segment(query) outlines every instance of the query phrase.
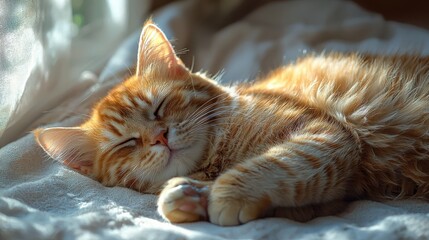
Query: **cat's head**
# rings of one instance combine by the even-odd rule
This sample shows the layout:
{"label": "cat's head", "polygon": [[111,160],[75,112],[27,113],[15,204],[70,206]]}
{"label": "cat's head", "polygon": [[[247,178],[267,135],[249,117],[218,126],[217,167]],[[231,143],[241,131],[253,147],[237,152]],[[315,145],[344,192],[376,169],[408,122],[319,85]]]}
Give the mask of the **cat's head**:
{"label": "cat's head", "polygon": [[193,73],[185,67],[160,29],[148,21],[144,26],[140,38],[136,70],[135,74],[114,88],[106,97],[96,104],[89,119],[78,127],[36,129],[35,134],[37,142],[52,158],[83,174],[91,177],[109,186],[118,185],[126,186],[147,192],[156,192],[159,186],[172,177],[185,175],[196,169],[208,146],[216,120],[219,115],[220,102],[225,101],[224,91],[213,81],[200,74]]}

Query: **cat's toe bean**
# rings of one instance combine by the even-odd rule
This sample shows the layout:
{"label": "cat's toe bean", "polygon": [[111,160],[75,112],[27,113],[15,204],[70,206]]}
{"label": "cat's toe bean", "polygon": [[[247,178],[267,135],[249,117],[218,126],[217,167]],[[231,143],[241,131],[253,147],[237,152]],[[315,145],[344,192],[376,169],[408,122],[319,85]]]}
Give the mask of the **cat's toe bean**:
{"label": "cat's toe bean", "polygon": [[203,193],[206,193],[198,187],[190,184],[189,182],[184,181],[178,185],[172,184],[168,184],[161,193],[158,202],[158,210],[161,215],[166,219],[171,222],[175,223],[188,222],[192,222],[206,219],[207,213],[206,214],[207,202],[207,196]]}

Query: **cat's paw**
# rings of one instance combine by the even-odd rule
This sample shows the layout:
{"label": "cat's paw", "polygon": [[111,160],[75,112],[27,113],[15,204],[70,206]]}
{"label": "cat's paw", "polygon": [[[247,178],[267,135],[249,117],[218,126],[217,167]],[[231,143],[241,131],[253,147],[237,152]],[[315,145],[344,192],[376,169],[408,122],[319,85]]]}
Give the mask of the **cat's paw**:
{"label": "cat's paw", "polygon": [[257,200],[244,197],[237,196],[237,191],[233,191],[227,194],[223,193],[217,193],[217,189],[213,189],[211,193],[208,209],[208,213],[210,222],[223,226],[231,226],[243,224],[256,219],[260,218],[264,216],[266,211],[270,206],[271,203],[268,197],[263,197]]}
{"label": "cat's paw", "polygon": [[207,207],[209,188],[210,187],[201,182],[187,178],[182,177],[178,177],[169,180],[159,196],[158,203],[158,211],[163,218],[173,223],[193,222],[207,219]]}

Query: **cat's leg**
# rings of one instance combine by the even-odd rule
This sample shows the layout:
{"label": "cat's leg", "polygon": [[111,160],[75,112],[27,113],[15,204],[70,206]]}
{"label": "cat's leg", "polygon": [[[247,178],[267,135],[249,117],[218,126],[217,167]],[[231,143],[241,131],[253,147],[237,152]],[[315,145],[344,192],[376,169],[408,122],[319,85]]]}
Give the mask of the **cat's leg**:
{"label": "cat's leg", "polygon": [[[212,182],[203,182],[184,177],[178,177],[170,180],[166,185],[160,196],[158,203],[158,211],[163,218],[173,223],[180,223],[200,221],[208,221],[208,215],[207,211],[209,191]],[[279,207],[273,208],[264,213],[264,217],[279,217],[286,218],[301,222],[305,222],[317,217],[327,216],[336,214],[344,210],[347,206],[347,202],[342,200],[336,200],[330,202],[313,205],[309,205],[298,207]]]}
{"label": "cat's leg", "polygon": [[267,215],[272,208],[281,207],[289,208],[323,204],[344,198],[349,187],[349,181],[357,167],[360,156],[360,148],[358,140],[341,126],[318,120],[309,123],[303,128],[293,133],[287,141],[272,147],[266,152],[258,156],[243,161],[224,173],[216,179],[211,189],[208,208],[209,220],[214,223],[221,225],[235,225],[247,222]]}
{"label": "cat's leg", "polygon": [[196,222],[194,221],[208,220],[207,211],[208,196],[212,182],[206,182],[194,180],[186,177],[176,177],[168,181],[161,192],[158,201],[158,211],[163,218],[173,223]]}

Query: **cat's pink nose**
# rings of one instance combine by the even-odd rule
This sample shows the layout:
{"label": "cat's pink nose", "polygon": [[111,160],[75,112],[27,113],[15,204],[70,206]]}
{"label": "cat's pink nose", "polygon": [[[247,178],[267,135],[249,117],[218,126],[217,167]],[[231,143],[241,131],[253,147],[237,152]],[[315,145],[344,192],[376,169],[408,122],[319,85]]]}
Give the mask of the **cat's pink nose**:
{"label": "cat's pink nose", "polygon": [[168,130],[162,130],[158,135],[154,138],[151,145],[159,145],[159,144],[161,145],[168,146],[168,140],[167,138]]}

